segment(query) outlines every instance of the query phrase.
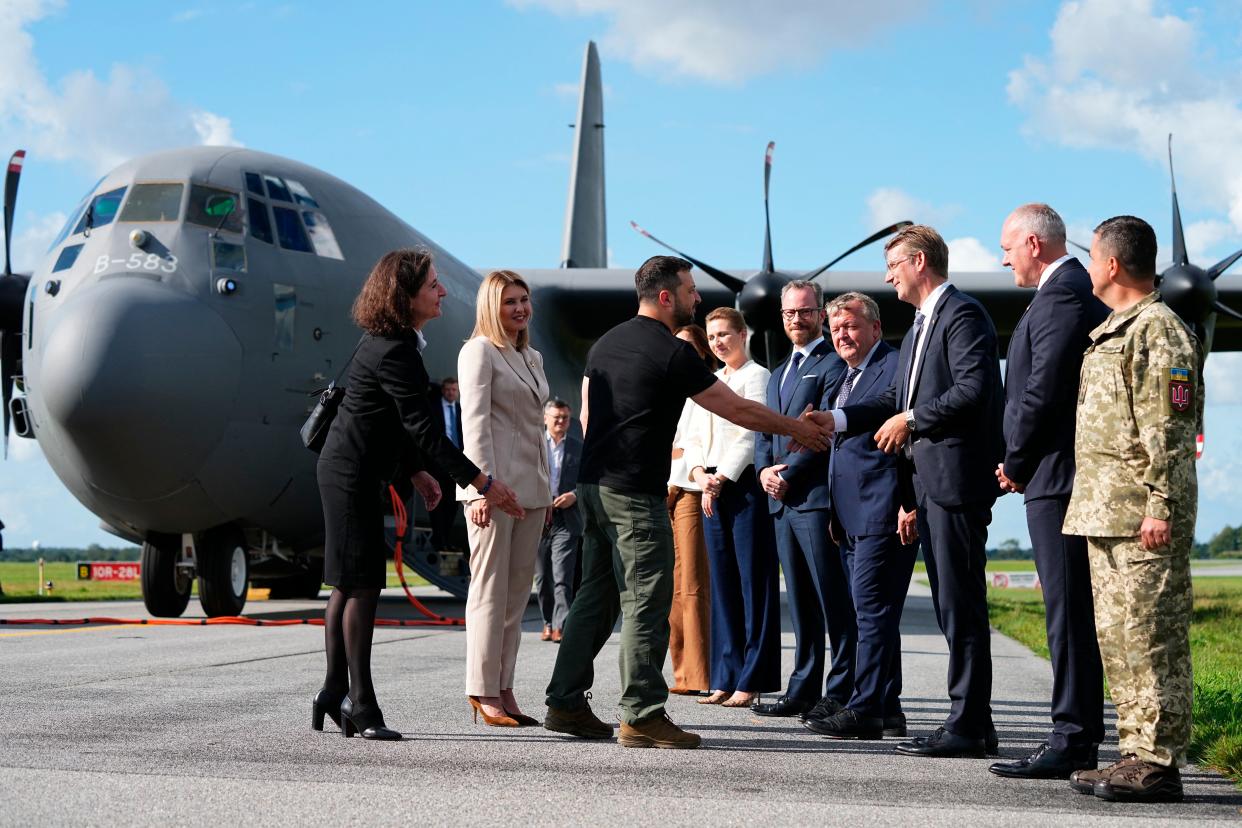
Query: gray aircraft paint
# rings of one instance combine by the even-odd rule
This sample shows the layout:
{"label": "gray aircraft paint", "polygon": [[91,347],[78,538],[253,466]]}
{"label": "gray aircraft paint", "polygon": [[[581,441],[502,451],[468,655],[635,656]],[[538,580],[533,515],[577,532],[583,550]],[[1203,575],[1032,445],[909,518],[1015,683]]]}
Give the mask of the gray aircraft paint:
{"label": "gray aircraft paint", "polygon": [[604,157],[604,125],[601,75],[598,55],[594,42],[588,42],[583,62],[582,78],[569,186],[561,262],[561,268],[604,268],[608,266],[607,257]]}

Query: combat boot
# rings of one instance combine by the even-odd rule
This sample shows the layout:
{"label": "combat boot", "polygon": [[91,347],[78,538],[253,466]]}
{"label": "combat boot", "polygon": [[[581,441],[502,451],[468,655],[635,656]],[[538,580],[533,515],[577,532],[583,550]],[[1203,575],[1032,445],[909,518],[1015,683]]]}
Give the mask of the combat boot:
{"label": "combat boot", "polygon": [[607,739],[613,736],[613,727],[597,718],[589,706],[590,693],[585,697],[588,701],[579,709],[562,709],[549,706],[543,724],[544,728],[550,731],[567,734],[586,739]]}
{"label": "combat boot", "polygon": [[1183,798],[1183,788],[1179,770],[1176,766],[1163,766],[1132,757],[1132,761],[1117,768],[1108,776],[1095,782],[1093,792],[1096,797],[1109,801],[1136,802],[1181,802]]}
{"label": "combat boot", "polygon": [[1119,761],[1101,769],[1085,769],[1073,771],[1069,778],[1071,788],[1081,794],[1092,795],[1095,791],[1095,784],[1109,778],[1113,773],[1121,768],[1139,761],[1136,756],[1126,755]]}
{"label": "combat boot", "polygon": [[673,723],[665,711],[645,721],[632,724],[622,722],[618,741],[621,746],[626,747],[646,748],[651,747],[675,749],[687,749],[700,747],[701,736],[683,730]]}

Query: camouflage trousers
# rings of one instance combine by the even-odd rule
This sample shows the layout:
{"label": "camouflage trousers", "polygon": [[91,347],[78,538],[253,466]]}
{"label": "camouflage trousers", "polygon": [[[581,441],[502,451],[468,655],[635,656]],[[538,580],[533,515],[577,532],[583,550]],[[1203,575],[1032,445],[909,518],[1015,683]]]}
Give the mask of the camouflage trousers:
{"label": "camouflage trousers", "polygon": [[1189,637],[1192,603],[1189,553],[1191,545],[1189,533],[1176,533],[1170,548],[1153,551],[1143,549],[1140,537],[1090,537],[1088,543],[1097,635],[1105,673],[1117,713],[1120,754],[1135,754],[1142,760],[1165,766],[1184,765],[1191,735],[1193,682]]}

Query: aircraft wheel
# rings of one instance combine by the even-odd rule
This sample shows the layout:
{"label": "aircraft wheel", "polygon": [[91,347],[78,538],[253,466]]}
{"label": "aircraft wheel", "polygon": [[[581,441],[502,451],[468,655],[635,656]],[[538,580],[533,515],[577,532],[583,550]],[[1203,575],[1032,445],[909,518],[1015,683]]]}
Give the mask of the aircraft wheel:
{"label": "aircraft wheel", "polygon": [[241,614],[246,602],[249,574],[247,549],[242,533],[231,527],[222,527],[204,533],[196,541],[196,552],[198,560],[198,590],[200,602],[207,617],[233,616]]}
{"label": "aircraft wheel", "polygon": [[172,618],[181,616],[187,607],[191,595],[192,577],[190,570],[177,566],[180,538],[172,535],[152,535],[142,546],[140,580],[145,608],[154,616]]}

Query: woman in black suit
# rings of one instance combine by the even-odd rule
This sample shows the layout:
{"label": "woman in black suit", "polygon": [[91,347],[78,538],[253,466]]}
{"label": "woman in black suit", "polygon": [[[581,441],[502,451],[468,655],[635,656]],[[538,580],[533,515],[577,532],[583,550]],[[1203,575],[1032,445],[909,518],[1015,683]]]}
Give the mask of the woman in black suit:
{"label": "woman in black suit", "polygon": [[400,733],[387,728],[376,699],[370,672],[371,643],[379,594],[386,582],[387,548],[384,537],[382,499],[389,483],[409,476],[430,510],[442,497],[437,483],[425,469],[428,460],[462,486],[472,486],[491,506],[519,518],[524,515],[510,487],[480,472],[437,427],[428,394],[428,379],[420,353],[426,344],[420,328],[440,314],[440,300],[447,293],[438,280],[431,253],[424,248],[389,252],[375,265],[353,306],[353,318],[365,334],[350,363],[347,392],[323,446],[317,472],[325,520],[325,582],[334,587],[325,612],[326,678],[313,702],[312,727],[320,731],[325,714],[338,723],[346,737],[356,732],[369,739],[400,739]]}

